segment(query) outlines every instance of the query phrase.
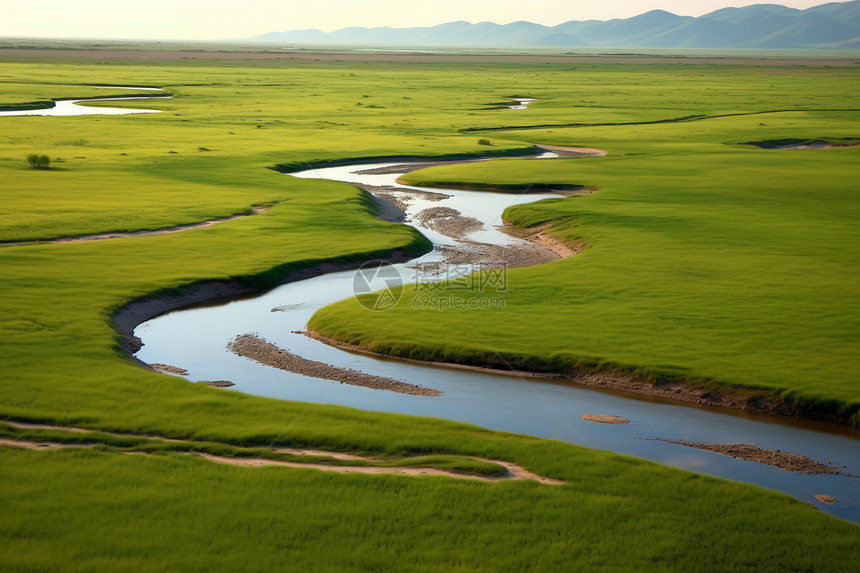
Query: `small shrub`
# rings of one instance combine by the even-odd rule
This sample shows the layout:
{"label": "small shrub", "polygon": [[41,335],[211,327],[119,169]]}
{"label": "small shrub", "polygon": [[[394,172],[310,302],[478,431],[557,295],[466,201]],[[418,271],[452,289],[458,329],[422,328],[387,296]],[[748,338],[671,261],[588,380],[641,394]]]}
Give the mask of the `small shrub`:
{"label": "small shrub", "polygon": [[35,169],[49,169],[51,161],[50,157],[46,155],[33,154],[29,154],[26,159],[30,166]]}
{"label": "small shrub", "polygon": [[492,144],[490,140],[485,138],[482,138],[478,140],[478,144],[480,145],[491,146]]}

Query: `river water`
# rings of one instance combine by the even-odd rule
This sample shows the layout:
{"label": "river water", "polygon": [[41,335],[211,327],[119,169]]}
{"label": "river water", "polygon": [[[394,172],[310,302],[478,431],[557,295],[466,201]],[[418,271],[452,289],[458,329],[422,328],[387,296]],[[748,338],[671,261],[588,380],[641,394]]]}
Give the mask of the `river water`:
{"label": "river water", "polygon": [[[0,116],[73,116],[96,115],[121,115],[151,113],[161,113],[162,110],[101,107],[86,105],[77,105],[82,102],[88,103],[159,98],[167,98],[172,96],[160,95],[152,96],[141,95],[141,96],[111,97],[92,99],[60,100],[54,101],[54,107],[45,109],[5,111],[0,111]],[[160,88],[94,86],[103,89],[129,89],[153,91],[160,91]]]}
{"label": "river water", "polygon": [[[649,459],[659,463],[775,489],[816,505],[823,511],[860,523],[860,479],[836,475],[808,475],[652,439],[657,438],[713,443],[741,443],[803,455],[832,465],[849,474],[860,475],[860,433],[848,428],[668,402],[664,400],[580,387],[566,380],[532,379],[419,365],[357,355],[333,348],[298,333],[317,309],[355,294],[356,271],[336,272],[284,285],[257,297],[222,304],[172,312],[141,324],[134,332],[145,344],[136,356],[144,362],[168,364],[187,369],[190,381],[229,380],[236,384],[231,390],[280,399],[342,405],[368,410],[435,417],[475,424],[483,427],[538,436]],[[236,335],[253,332],[282,348],[314,360],[438,389],[444,394],[436,397],[414,396],[347,385],[274,369],[234,355],[225,346]],[[407,215],[429,207],[449,206],[484,222],[484,229],[470,234],[469,239],[496,244],[512,244],[519,241],[495,229],[506,206],[540,200],[557,194],[504,194],[444,189],[452,198],[441,202],[412,200]],[[290,176],[347,181],[380,186],[396,186],[395,175],[362,175],[354,173],[384,165],[361,165],[295,173]],[[403,281],[427,280],[426,276],[410,268],[414,263],[440,261],[439,246],[454,244],[453,239],[413,223],[438,247],[417,261],[394,266]],[[621,426],[582,421],[581,414],[609,414],[629,418],[632,423]],[[833,495],[837,503],[828,506],[815,500],[814,494]],[[450,276],[471,270],[465,267],[449,269]]]}

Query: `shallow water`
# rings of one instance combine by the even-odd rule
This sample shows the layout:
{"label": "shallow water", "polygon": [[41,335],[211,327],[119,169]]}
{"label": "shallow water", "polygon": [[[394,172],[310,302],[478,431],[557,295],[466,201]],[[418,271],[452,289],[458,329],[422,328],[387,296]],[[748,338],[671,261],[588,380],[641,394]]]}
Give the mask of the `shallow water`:
{"label": "shallow water", "polygon": [[150,87],[128,86],[99,85],[88,86],[90,87],[98,89],[126,89],[130,90],[153,91],[162,91],[163,88]]}
{"label": "shallow water", "polygon": [[[318,308],[354,295],[355,271],[333,273],[281,286],[261,296],[220,305],[173,312],[141,324],[134,333],[146,344],[136,356],[145,362],[169,364],[187,369],[191,381],[231,379],[234,390],[274,398],[349,406],[369,410],[429,416],[471,423],[484,427],[562,440],[570,443],[642,457],[668,465],[776,489],[813,504],[833,515],[860,522],[860,478],[828,475],[806,475],[673,444],[648,440],[652,438],[728,443],[744,443],[801,454],[823,462],[832,462],[843,471],[860,476],[860,451],[857,431],[836,426],[672,403],[662,400],[584,388],[563,380],[541,380],[418,365],[351,354],[297,334]],[[445,394],[437,397],[413,396],[352,386],[277,370],[231,354],[224,346],[236,335],[254,332],[283,348],[308,358],[441,390]],[[520,241],[494,229],[506,206],[558,196],[550,194],[521,195],[443,190],[454,197],[444,202],[414,201],[408,213],[435,206],[450,206],[485,222],[485,229],[472,234],[473,239],[502,244]],[[394,185],[395,175],[356,175],[352,173],[382,165],[336,167],[292,175],[352,181],[375,185]],[[436,250],[420,259],[395,267],[406,282],[428,279],[407,267],[419,262],[440,260]],[[608,414],[626,417],[633,423],[625,425],[600,424],[579,419],[581,414]],[[452,239],[422,228],[435,244],[452,244]],[[815,493],[836,496],[836,505],[826,506],[814,499]],[[452,269],[453,275],[470,269]],[[490,287],[487,297],[496,296]]]}
{"label": "shallow water", "polygon": [[[157,98],[166,98],[170,96],[150,96],[140,95],[142,96],[68,100],[54,101],[54,108],[28,110],[0,111],[0,116],[73,116],[96,115],[121,115],[151,113],[161,113],[163,110],[147,109],[135,109],[103,107],[98,107],[87,105],[77,105],[82,102],[87,103],[107,101],[138,100],[143,100]],[[117,87],[113,89],[136,89],[152,91],[160,91],[160,88]],[[108,86],[93,86],[101,88],[108,89]]]}
{"label": "shallow water", "polygon": [[531,98],[514,98],[518,103],[514,105],[507,106],[511,109],[527,109],[529,104],[530,104],[538,100]]}

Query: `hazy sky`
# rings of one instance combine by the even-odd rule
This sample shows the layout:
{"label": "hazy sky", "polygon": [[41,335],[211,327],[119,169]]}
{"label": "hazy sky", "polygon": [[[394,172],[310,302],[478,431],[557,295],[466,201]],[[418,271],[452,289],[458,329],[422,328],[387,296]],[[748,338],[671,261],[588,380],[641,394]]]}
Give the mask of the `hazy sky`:
{"label": "hazy sky", "polygon": [[[681,15],[697,16],[725,7],[764,3],[768,0],[438,0],[426,1],[404,0],[39,0],[32,2],[17,0],[0,0],[0,36],[19,37],[192,39],[224,39],[249,37],[271,31],[316,28],[328,31],[350,26],[386,26],[397,27],[428,26],[456,20],[491,21],[502,24],[523,19],[551,26],[571,20],[626,18],[654,9],[662,9]],[[801,9],[826,3],[826,0],[770,1]]]}

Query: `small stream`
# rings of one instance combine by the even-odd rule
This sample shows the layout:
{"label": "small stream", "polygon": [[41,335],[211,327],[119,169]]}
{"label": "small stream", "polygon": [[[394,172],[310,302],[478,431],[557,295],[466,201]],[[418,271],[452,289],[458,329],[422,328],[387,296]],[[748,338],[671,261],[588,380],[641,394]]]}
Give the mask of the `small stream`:
{"label": "small stream", "polygon": [[[97,115],[121,115],[151,113],[161,113],[163,110],[102,107],[78,104],[83,103],[135,100],[146,100],[156,98],[170,98],[170,95],[141,95],[136,96],[112,97],[85,99],[55,100],[53,108],[24,110],[0,111],[0,116],[74,116]],[[102,89],[120,89],[154,91],[161,91],[161,88],[104,86],[90,86]]]}
{"label": "small stream", "polygon": [[[845,519],[860,522],[860,478],[832,475],[809,475],[651,439],[656,438],[714,443],[742,443],[804,455],[860,476],[860,451],[857,432],[851,428],[695,406],[580,387],[566,380],[532,379],[419,365],[352,354],[297,334],[317,309],[353,295],[355,271],[332,273],[284,285],[253,298],[168,313],[140,325],[134,332],[145,344],[136,357],[147,363],[169,364],[189,370],[188,380],[231,380],[235,391],[281,399],[348,406],[368,410],[435,417],[475,424],[486,428],[528,434],[649,459],[663,464],[779,490]],[[236,335],[255,332],[277,346],[310,359],[441,390],[439,397],[413,396],[346,385],[273,369],[227,352],[226,345]],[[450,207],[484,222],[484,229],[471,233],[467,238],[485,243],[514,244],[521,241],[495,229],[505,208],[514,204],[531,202],[558,195],[543,193],[517,195],[444,189],[451,198],[437,202],[414,198],[407,211],[409,217],[428,207]],[[354,173],[390,164],[330,168],[291,174],[296,177],[338,180],[380,186],[396,186],[396,175],[362,175]],[[438,247],[420,259],[395,266],[404,281],[425,280],[412,267],[415,263],[440,261],[440,246],[454,244],[453,239],[412,222]],[[628,425],[600,424],[579,419],[581,414],[611,414],[632,420]],[[836,503],[828,506],[815,500],[814,494],[835,496]],[[468,266],[455,272],[469,272]]]}

